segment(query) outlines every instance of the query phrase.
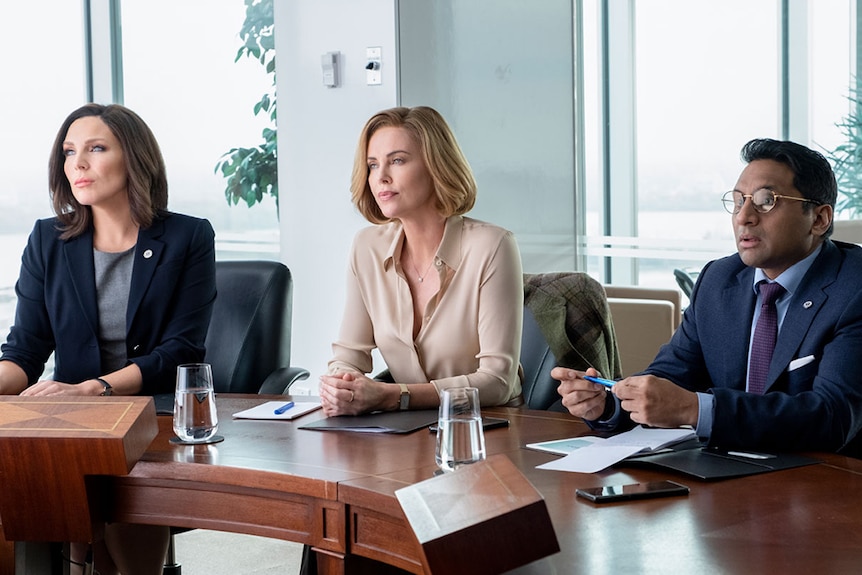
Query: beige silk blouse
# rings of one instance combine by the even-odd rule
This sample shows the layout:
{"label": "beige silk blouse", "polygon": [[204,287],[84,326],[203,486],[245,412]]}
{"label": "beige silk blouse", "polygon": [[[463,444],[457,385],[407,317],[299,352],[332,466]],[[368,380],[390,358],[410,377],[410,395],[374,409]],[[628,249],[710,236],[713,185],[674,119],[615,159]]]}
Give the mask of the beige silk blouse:
{"label": "beige silk blouse", "polygon": [[440,278],[440,291],[429,301],[418,336],[413,340],[413,302],[400,262],[404,234],[400,221],[360,229],[354,240],[349,261],[345,312],[338,339],[332,346],[334,356],[328,365],[329,373],[351,371],[367,374],[373,369],[371,351],[377,346],[396,383],[432,383],[438,389],[469,386],[478,387],[481,405],[502,405],[521,394],[518,372],[524,300],[522,266],[516,241],[512,233],[498,226],[461,216],[453,216],[447,220],[443,237],[433,264]]}

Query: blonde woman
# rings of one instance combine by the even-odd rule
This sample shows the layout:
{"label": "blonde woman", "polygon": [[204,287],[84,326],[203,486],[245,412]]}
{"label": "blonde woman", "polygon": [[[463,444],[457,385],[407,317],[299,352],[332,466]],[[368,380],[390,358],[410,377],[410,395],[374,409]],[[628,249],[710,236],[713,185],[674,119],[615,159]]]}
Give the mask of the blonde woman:
{"label": "blonde woman", "polygon": [[[372,226],[358,232],[350,254],[344,317],[327,374],[320,380],[320,395],[326,415],[357,414],[371,411],[432,408],[439,405],[439,390],[449,387],[477,386],[482,405],[518,404],[522,399],[518,372],[523,306],[523,279],[519,250],[511,231],[464,216],[475,204],[476,185],[469,166],[444,118],[428,106],[384,110],[370,118],[362,131],[356,151],[351,188],[352,202]],[[396,385],[369,379],[373,349],[378,348]]]}

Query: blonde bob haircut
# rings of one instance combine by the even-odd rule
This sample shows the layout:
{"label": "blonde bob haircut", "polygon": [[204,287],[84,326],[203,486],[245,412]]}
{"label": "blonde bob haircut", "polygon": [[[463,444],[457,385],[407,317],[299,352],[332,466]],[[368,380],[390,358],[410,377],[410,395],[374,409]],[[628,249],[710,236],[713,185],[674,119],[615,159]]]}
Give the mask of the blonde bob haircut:
{"label": "blonde bob haircut", "polygon": [[390,221],[379,208],[368,183],[369,171],[367,160],[368,145],[375,132],[381,128],[394,127],[405,129],[420,147],[422,158],[434,184],[437,210],[444,217],[464,214],[474,207],[476,196],[476,185],[471,169],[447,123],[437,111],[429,107],[420,106],[411,108],[398,107],[385,110],[376,114],[367,121],[360,135],[356,151],[351,182],[351,198],[358,211],[371,223],[382,224]]}

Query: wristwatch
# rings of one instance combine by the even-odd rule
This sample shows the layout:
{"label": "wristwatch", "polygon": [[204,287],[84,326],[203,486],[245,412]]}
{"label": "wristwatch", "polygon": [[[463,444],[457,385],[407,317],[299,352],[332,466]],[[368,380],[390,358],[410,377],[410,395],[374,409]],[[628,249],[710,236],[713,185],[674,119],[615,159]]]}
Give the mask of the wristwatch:
{"label": "wristwatch", "polygon": [[405,410],[409,409],[410,397],[410,392],[406,384],[399,384],[401,390],[399,404],[399,410]]}
{"label": "wristwatch", "polygon": [[113,388],[108,382],[101,378],[96,378],[97,380],[104,388],[100,396],[112,396],[113,392]]}

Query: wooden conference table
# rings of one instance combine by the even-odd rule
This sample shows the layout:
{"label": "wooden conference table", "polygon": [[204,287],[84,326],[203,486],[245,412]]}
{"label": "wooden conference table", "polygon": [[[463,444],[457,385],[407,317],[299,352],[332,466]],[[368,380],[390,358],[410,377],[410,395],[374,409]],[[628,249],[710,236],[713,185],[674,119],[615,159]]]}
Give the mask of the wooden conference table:
{"label": "wooden conference table", "polygon": [[[818,454],[821,464],[710,483],[667,472],[622,467],[591,475],[535,469],[556,456],[523,448],[528,443],[592,433],[582,422],[563,414],[507,408],[490,408],[483,414],[510,419],[510,427],[486,431],[487,454],[505,454],[544,496],[562,551],[512,571],[517,574],[581,573],[651,573],[856,572],[862,561],[862,461],[832,454]],[[373,559],[416,573],[422,573],[419,550],[394,494],[395,490],[431,477],[436,469],[434,461],[435,436],[425,430],[403,435],[301,430],[297,426],[324,416],[318,411],[290,421],[233,420],[231,414],[264,401],[262,396],[222,395],[217,399],[223,443],[199,446],[181,446],[168,442],[172,435],[170,417],[159,417],[159,434],[129,475],[111,480],[114,520],[238,532],[301,542],[329,552],[319,554],[323,573],[372,572],[363,558]],[[670,478],[690,486],[690,496],[596,505],[574,496],[577,487],[639,482]]]}

